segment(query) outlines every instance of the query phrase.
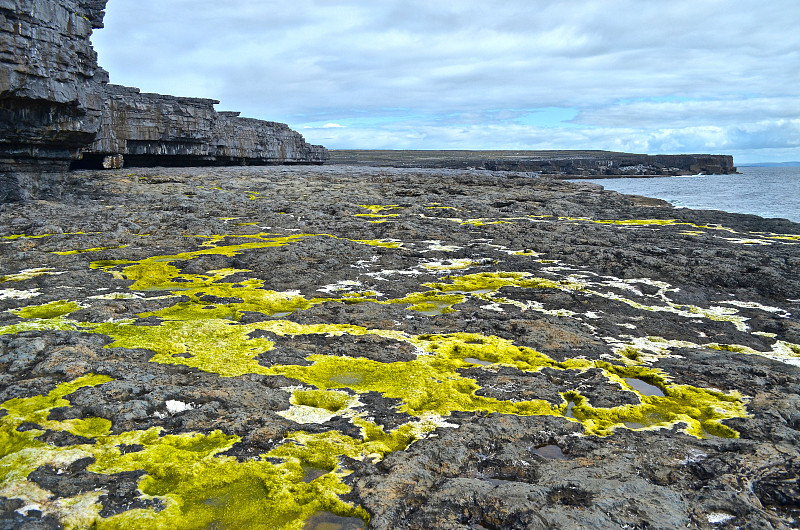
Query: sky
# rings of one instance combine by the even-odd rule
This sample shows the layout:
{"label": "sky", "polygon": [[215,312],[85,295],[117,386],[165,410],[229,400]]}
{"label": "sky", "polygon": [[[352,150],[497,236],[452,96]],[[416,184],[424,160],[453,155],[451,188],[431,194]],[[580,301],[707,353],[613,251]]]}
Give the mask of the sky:
{"label": "sky", "polygon": [[287,123],[310,142],[334,149],[598,149],[643,153],[699,153],[732,154],[738,162],[800,161],[800,0],[339,0],[266,1],[238,0],[108,0],[104,27],[91,36],[101,65],[110,72],[112,83],[140,87],[142,91],[221,100],[217,110],[239,110],[243,116]]}

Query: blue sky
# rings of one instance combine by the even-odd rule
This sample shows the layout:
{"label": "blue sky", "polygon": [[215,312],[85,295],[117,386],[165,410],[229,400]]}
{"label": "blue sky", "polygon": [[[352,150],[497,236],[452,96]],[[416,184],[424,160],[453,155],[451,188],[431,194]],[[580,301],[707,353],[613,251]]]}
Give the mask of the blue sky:
{"label": "blue sky", "polygon": [[151,92],[219,99],[218,110],[239,110],[246,116],[288,123],[311,142],[333,148],[429,149],[602,149],[649,153],[732,153],[738,163],[800,160],[800,0],[661,0],[657,2],[618,0],[406,0],[305,0],[301,2],[236,0],[109,0],[105,25],[92,36],[102,66],[111,72],[111,81]]}

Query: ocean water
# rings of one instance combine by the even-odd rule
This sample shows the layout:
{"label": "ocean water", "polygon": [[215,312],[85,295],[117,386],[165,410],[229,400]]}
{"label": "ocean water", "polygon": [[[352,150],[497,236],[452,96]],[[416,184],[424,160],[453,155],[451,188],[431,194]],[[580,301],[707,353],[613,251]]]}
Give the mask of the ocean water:
{"label": "ocean water", "polygon": [[678,207],[721,210],[731,212],[753,214],[768,218],[784,218],[800,223],[800,167],[739,167],[740,174],[681,177],[599,179],[588,180],[603,185],[607,189],[629,194],[641,195],[663,199]]}

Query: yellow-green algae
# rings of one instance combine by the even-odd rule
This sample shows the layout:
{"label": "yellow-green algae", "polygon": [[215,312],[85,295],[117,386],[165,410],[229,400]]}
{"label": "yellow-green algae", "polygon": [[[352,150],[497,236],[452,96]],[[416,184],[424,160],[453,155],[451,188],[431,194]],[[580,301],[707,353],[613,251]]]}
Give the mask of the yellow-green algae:
{"label": "yellow-green algae", "polygon": [[[314,512],[322,509],[348,515],[355,509],[341,503],[336,494],[348,492],[339,477],[338,455],[375,459],[401,448],[436,426],[428,419],[464,410],[512,414],[563,416],[584,426],[586,434],[607,435],[617,428],[663,428],[678,425],[695,437],[739,435],[719,422],[724,419],[746,416],[743,399],[737,392],[726,393],[669,383],[664,374],[641,366],[620,366],[578,358],[557,362],[538,352],[497,337],[463,333],[413,336],[397,331],[329,324],[303,325],[281,319],[244,325],[236,324],[243,310],[272,314],[286,313],[336,299],[306,299],[298,294],[264,291],[262,280],[250,279],[228,284],[222,281],[245,270],[223,269],[200,275],[182,273],[173,263],[207,254],[235,255],[246,250],[287,245],[309,237],[335,237],[328,234],[275,235],[259,234],[240,236],[211,236],[198,251],[134,261],[121,260],[97,262],[92,266],[133,282],[132,290],[166,290],[190,299],[159,311],[143,314],[163,318],[161,325],[133,326],[134,320],[101,324],[79,323],[66,319],[69,307],[30,306],[24,316],[42,329],[71,329],[108,335],[115,340],[109,347],[145,348],[154,351],[153,362],[187,365],[228,377],[246,374],[284,375],[316,388],[293,391],[292,404],[343,414],[357,398],[342,389],[358,394],[372,390],[402,401],[398,408],[420,418],[389,433],[356,415],[347,415],[362,428],[362,439],[353,439],[335,431],[323,434],[293,433],[283,444],[265,456],[285,459],[277,465],[259,461],[240,463],[218,456],[239,440],[217,432],[209,435],[180,435],[175,440],[146,430],[118,443],[144,445],[143,453],[175,462],[187,461],[172,448],[183,443],[193,444],[184,437],[194,437],[212,448],[202,455],[203,465],[189,459],[193,468],[227,477],[219,483],[212,481],[182,489],[183,475],[152,479],[145,494],[167,498],[167,509],[157,514],[149,510],[135,510],[116,517],[131,517],[147,523],[122,523],[122,527],[145,526],[167,520],[153,517],[184,517],[187,509],[206,526],[222,522],[207,519],[208,499],[244,500],[245,511],[265,509],[247,494],[277,476],[297,481],[306,466],[333,470],[310,483],[324,483],[333,508],[314,505]],[[478,382],[461,374],[464,368],[496,369],[502,365],[533,372],[546,366],[558,370],[585,370],[598,367],[607,378],[634,392],[624,379],[637,378],[660,388],[665,396],[639,396],[640,404],[596,409],[577,391],[563,392],[563,402],[498,400],[477,395]],[[362,358],[310,355],[311,366],[263,366],[256,360],[281,338],[307,334],[346,335],[373,335],[413,344],[420,354],[412,362],[382,363]],[[425,285],[435,290],[378,303],[407,303],[416,311],[449,309],[465,300],[464,294],[483,296],[506,286],[576,290],[609,297],[586,289],[582,282],[548,280],[525,273],[498,273],[446,277],[440,282]],[[105,473],[140,469],[149,456],[139,460],[109,448],[110,460]],[[281,486],[280,495],[293,510],[307,492],[294,486]],[[301,527],[307,512],[294,512],[272,526]],[[351,293],[338,301],[379,301],[368,298],[376,293]],[[244,244],[217,246],[228,237],[244,237],[252,240]],[[348,240],[359,243],[400,246],[396,241]],[[162,492],[174,487],[180,489],[178,501]],[[209,303],[207,296],[241,300]],[[93,505],[97,498],[90,496],[75,505]],[[232,514],[225,524],[244,524]],[[252,337],[253,332],[267,332],[275,337]],[[99,446],[109,436],[104,434],[95,437]],[[0,334],[18,331],[0,327]],[[637,362],[635,353],[627,360]]]}
{"label": "yellow-green algae", "polygon": [[[83,387],[96,386],[111,381],[110,377],[90,374],[70,382],[60,384],[47,395],[13,399],[0,405],[8,413],[0,419],[0,496],[24,500],[26,507],[57,517],[65,528],[129,529],[134,528],[187,528],[230,527],[300,529],[309,517],[323,509],[341,516],[357,516],[368,522],[369,518],[364,510],[344,503],[339,496],[351,491],[340,479],[348,473],[340,468],[338,458],[344,455],[354,458],[380,457],[390,451],[401,449],[435,426],[420,422],[403,425],[390,433],[367,421],[359,420],[364,437],[356,439],[335,432],[312,435],[300,431],[289,435],[284,443],[260,458],[243,462],[221,454],[240,441],[239,437],[215,431],[208,434],[192,433],[165,436],[159,427],[110,435],[111,422],[101,418],[74,419],[59,421],[48,420],[49,410],[71,405],[64,397]],[[135,509],[107,518],[100,517],[99,497],[107,492],[98,490],[68,498],[57,498],[26,478],[41,465],[61,469],[87,456],[96,460],[86,468],[89,472],[111,475],[131,471],[145,471],[137,485],[143,499],[160,499],[165,509]],[[91,439],[85,443],[68,446],[54,446],[38,439],[46,430],[66,432]],[[304,482],[304,465],[325,467],[329,472],[309,482]],[[34,424],[41,428],[18,431],[22,423]],[[122,453],[121,445],[142,449]],[[274,464],[263,458],[279,459],[282,463]]]}
{"label": "yellow-green algae", "polygon": [[83,307],[79,304],[71,301],[61,300],[43,304],[27,306],[8,311],[26,320],[19,323],[0,327],[0,335],[15,334],[26,331],[63,330],[69,331],[79,329],[79,323],[64,317],[69,314]]}
{"label": "yellow-green algae", "polygon": [[[401,209],[402,207],[398,205],[358,205],[362,208],[369,210],[373,214],[379,214],[386,210],[390,210]],[[369,215],[367,214],[356,214],[359,215]]]}
{"label": "yellow-green algae", "polygon": [[[476,359],[491,364],[486,370],[498,366],[513,367],[522,371],[536,371],[544,367],[565,370],[583,370],[599,367],[612,381],[617,381],[614,365],[578,358],[557,362],[534,350],[498,337],[464,333],[412,336],[396,331],[363,328],[359,326],[327,324],[305,325],[279,320],[242,325],[222,320],[195,320],[191,321],[167,321],[158,326],[135,326],[129,323],[109,323],[97,325],[92,332],[107,334],[116,340],[107,347],[147,348],[154,351],[153,362],[188,365],[224,376],[235,376],[250,373],[286,376],[322,390],[349,389],[357,393],[380,392],[386,397],[401,400],[399,410],[420,417],[430,414],[446,416],[453,411],[480,411],[524,415],[565,415],[566,404],[552,404],[543,400],[521,401],[504,401],[476,395],[480,388],[475,380],[462,376],[459,370],[476,365],[464,359]],[[699,436],[702,431],[718,433],[725,429],[718,425],[720,419],[742,417],[746,414],[741,396],[736,393],[726,394],[674,385],[666,388],[664,397],[646,396],[646,403],[636,407],[628,406],[604,409],[582,404],[580,420],[588,434],[606,435],[635,417],[643,425],[662,427],[684,422],[688,433]],[[412,361],[384,363],[362,358],[309,355],[310,366],[282,365],[264,367],[255,358],[274,347],[275,342],[263,337],[253,338],[248,335],[255,331],[267,331],[279,337],[311,334],[342,335],[373,335],[410,343],[422,353]],[[630,377],[656,377],[638,372]],[[663,421],[655,421],[652,412],[658,412]],[[624,367],[631,370],[648,370],[640,367]],[[713,410],[723,411],[718,414],[708,413]]]}
{"label": "yellow-green algae", "polygon": [[76,302],[64,300],[60,300],[44,304],[28,306],[10,310],[10,312],[24,319],[53,319],[70,314],[81,308],[81,305]]}

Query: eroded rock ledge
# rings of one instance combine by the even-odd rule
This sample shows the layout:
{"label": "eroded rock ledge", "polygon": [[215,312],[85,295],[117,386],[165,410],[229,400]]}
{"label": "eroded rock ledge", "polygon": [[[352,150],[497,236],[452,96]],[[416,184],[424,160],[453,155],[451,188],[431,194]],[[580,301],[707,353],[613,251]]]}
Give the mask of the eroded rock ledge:
{"label": "eroded rock ledge", "polygon": [[121,160],[116,156],[121,154],[127,166],[261,165],[270,164],[321,164],[329,157],[325,147],[307,144],[301,134],[289,128],[286,124],[240,117],[238,112],[217,112],[213,107],[220,102],[212,99],[179,97],[149,93],[141,93],[139,89],[110,84],[103,87],[105,98],[99,131],[94,142],[72,166],[84,168],[117,167]]}

